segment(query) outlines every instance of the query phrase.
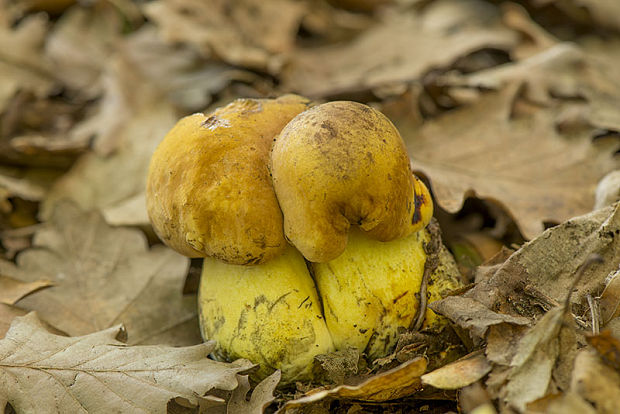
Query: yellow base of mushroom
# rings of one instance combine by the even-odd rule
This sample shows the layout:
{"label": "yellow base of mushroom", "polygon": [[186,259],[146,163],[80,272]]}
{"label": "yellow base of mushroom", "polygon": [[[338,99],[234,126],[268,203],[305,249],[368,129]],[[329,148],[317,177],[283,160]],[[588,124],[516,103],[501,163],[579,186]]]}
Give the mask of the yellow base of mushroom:
{"label": "yellow base of mushroom", "polygon": [[208,258],[204,262],[199,291],[199,316],[203,338],[218,341],[214,357],[229,361],[240,358],[245,358],[261,366],[254,376],[261,379],[279,368],[282,372],[282,383],[309,379],[314,356],[335,350],[324,320],[316,288],[301,254],[291,246],[284,254],[264,264],[254,266],[232,265]]}
{"label": "yellow base of mushroom", "polygon": [[[382,242],[370,239],[358,229],[351,229],[345,253],[328,263],[311,263],[318,289],[323,301],[325,319],[336,348],[356,347],[371,359],[382,357],[391,352],[399,336],[399,331],[409,328],[418,309],[418,293],[420,289],[426,258],[423,245],[431,237],[425,229],[404,238],[388,242]],[[451,256],[446,250],[440,257],[440,265],[431,276],[428,285],[429,303],[441,298],[441,293],[459,287],[458,272]],[[424,326],[438,328],[438,324],[446,323],[427,307]]]}
{"label": "yellow base of mushroom", "polygon": [[[326,263],[310,263],[315,279],[310,276],[305,260],[295,248],[289,247],[283,255],[265,264],[254,266],[229,265],[213,259],[205,259],[199,294],[200,321],[203,337],[217,341],[216,358],[229,361],[243,357],[261,365],[255,376],[258,380],[270,374],[276,369],[282,370],[282,384],[311,379],[313,356],[354,346],[373,360],[391,353],[401,330],[408,328],[417,311],[419,290],[426,260],[423,244],[431,237],[425,229],[405,238],[389,242],[380,242],[369,238],[359,230],[352,229],[345,252],[336,259]],[[428,287],[429,303],[442,297],[443,293],[459,286],[458,271],[450,254],[444,249],[440,254],[440,265],[431,276]],[[447,322],[427,308],[424,326],[437,331]]]}

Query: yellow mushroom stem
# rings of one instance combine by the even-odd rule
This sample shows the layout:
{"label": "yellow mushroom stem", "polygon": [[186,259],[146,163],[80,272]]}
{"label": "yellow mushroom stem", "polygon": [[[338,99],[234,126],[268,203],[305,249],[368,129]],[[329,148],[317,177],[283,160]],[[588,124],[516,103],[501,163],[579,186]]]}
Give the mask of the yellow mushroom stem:
{"label": "yellow mushroom stem", "polygon": [[266,263],[254,266],[232,265],[208,257],[204,261],[198,297],[200,322],[203,338],[218,341],[214,355],[218,360],[231,361],[242,357],[261,365],[254,375],[258,380],[278,369],[282,371],[282,384],[311,378],[312,361],[316,355],[330,352],[334,350],[330,334],[325,323],[318,294],[313,280],[300,253],[290,245],[282,255]]}
{"label": "yellow mushroom stem", "polygon": [[[254,377],[261,380],[276,369],[282,370],[282,384],[312,379],[313,360],[316,355],[353,347],[366,354],[371,361],[392,352],[401,331],[408,328],[417,312],[419,304],[418,294],[426,260],[424,244],[432,237],[426,229],[387,243],[374,240],[355,227],[349,235],[349,241],[343,254],[334,260],[324,263],[307,263],[292,245],[278,258],[257,266],[230,265],[214,259],[205,259],[199,292],[200,321],[203,337],[217,341],[215,358],[228,361],[243,357],[261,365]],[[428,292],[429,302],[439,299],[447,291],[458,287],[458,271],[450,254],[445,251],[440,255],[440,265],[431,275]],[[438,332],[446,321],[427,308],[425,326]]]}
{"label": "yellow mushroom stem", "polygon": [[[311,263],[311,268],[323,302],[325,319],[336,349],[354,347],[365,353],[370,360],[385,356],[393,350],[401,331],[408,329],[417,313],[419,305],[419,293],[427,257],[424,246],[432,237],[427,230],[421,230],[403,238],[387,242],[380,242],[369,237],[357,228],[353,228],[349,234],[347,247],[342,255],[326,263]],[[429,277],[428,302],[440,299],[445,292],[456,288],[459,284],[456,265],[446,250],[440,254],[440,264]],[[444,322],[431,310],[426,308],[424,326],[438,330]]]}

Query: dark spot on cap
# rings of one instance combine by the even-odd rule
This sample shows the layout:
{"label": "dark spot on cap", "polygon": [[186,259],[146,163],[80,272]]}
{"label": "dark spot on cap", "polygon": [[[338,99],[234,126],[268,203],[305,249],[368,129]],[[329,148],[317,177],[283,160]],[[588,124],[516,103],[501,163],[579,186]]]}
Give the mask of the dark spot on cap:
{"label": "dark spot on cap", "polygon": [[327,121],[323,121],[321,125],[321,128],[326,129],[330,135],[331,138],[333,138],[337,136],[337,132],[333,125],[332,125]]}
{"label": "dark spot on cap", "polygon": [[414,224],[418,222],[422,219],[421,216],[421,207],[426,201],[424,195],[420,194],[415,194],[414,197],[414,206],[415,204],[414,213],[412,219],[412,224]]}

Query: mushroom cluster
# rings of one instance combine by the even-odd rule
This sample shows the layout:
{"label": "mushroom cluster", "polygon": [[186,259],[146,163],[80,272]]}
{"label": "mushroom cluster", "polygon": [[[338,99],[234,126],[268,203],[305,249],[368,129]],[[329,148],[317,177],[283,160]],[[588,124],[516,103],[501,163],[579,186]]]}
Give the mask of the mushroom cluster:
{"label": "mushroom cluster", "polygon": [[[198,300],[200,325],[204,339],[218,342],[214,357],[221,360],[248,359],[260,366],[255,375],[259,379],[278,369],[282,371],[282,383],[311,378],[314,356],[354,346],[372,359],[386,355],[394,347],[400,330],[410,327],[420,306],[419,293],[427,255],[424,247],[432,237],[425,228],[432,216],[432,201],[426,186],[412,174],[404,144],[396,128],[382,113],[356,102],[332,102],[314,106],[306,99],[292,94],[275,99],[240,99],[206,116],[198,113],[181,119],[159,145],[152,158],[147,183],[147,208],[155,231],[166,244],[188,257],[204,257]],[[458,286],[457,272],[448,255],[442,261],[429,280],[429,301]],[[432,326],[439,318],[427,308],[425,326]]]}

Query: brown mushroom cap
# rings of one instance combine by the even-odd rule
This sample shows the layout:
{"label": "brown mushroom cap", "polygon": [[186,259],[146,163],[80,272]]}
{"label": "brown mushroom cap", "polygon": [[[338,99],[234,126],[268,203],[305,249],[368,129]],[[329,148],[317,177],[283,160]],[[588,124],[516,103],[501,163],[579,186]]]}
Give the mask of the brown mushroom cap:
{"label": "brown mushroom cap", "polygon": [[273,145],[270,165],[274,186],[284,217],[285,235],[309,261],[326,262],[339,256],[346,248],[348,231],[351,224],[357,225],[373,239],[387,241],[405,236],[424,227],[432,215],[432,202],[427,189],[411,172],[407,153],[402,138],[391,122],[380,112],[359,103],[341,101],[322,104],[299,114],[280,132]]}
{"label": "brown mushroom cap", "polygon": [[151,161],[147,183],[147,209],[155,231],[165,243],[182,254],[191,257],[213,257],[232,264],[256,264],[264,262],[280,254],[287,246],[282,229],[282,215],[275,196],[268,170],[269,151],[274,137],[293,117],[307,108],[308,101],[300,96],[288,95],[274,100],[241,99],[217,110],[209,116],[199,113],[181,119],[166,136],[155,151]]}

